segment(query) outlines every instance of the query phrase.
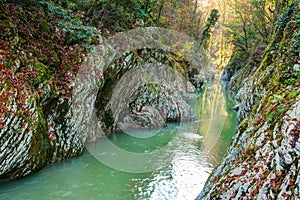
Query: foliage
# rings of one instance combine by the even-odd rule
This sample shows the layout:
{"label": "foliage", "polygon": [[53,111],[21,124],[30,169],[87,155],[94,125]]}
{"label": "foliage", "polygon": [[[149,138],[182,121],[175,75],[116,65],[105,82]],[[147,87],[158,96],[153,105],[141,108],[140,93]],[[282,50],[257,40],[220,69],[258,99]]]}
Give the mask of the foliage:
{"label": "foliage", "polygon": [[[102,30],[105,36],[112,33],[123,31],[137,27],[144,26],[156,26],[168,28],[180,31],[199,39],[200,38],[200,34],[205,25],[207,11],[201,11],[198,9],[199,5],[198,0],[176,0],[178,1],[170,0],[123,0],[125,1],[117,0],[80,0],[82,1],[74,0],[66,1],[67,5],[61,1],[56,1],[55,6],[63,7],[69,10],[65,13],[60,9],[52,8],[60,12],[56,13],[65,21],[64,16],[76,15],[79,21],[84,25],[94,27],[98,30]],[[46,3],[49,4],[53,5],[53,3]]]}
{"label": "foliage", "polygon": [[[260,191],[264,191],[265,199],[290,199],[297,198],[299,194],[298,188],[293,186],[298,177],[298,168],[289,166],[297,166],[298,162],[298,155],[293,153],[287,154],[292,159],[282,162],[285,152],[293,152],[299,138],[299,119],[297,119],[297,107],[293,107],[299,100],[300,89],[299,68],[299,54],[294,53],[294,45],[300,28],[297,22],[300,16],[299,7],[299,0],[296,0],[285,10],[279,19],[267,49],[263,55],[263,59],[255,73],[248,75],[244,82],[244,93],[246,100],[242,102],[242,110],[251,110],[246,118],[238,128],[236,140],[232,145],[226,160],[218,168],[208,185],[213,185],[208,194],[213,198],[222,198],[221,194],[225,194],[237,198],[243,198],[245,193],[251,199],[255,199],[261,195]],[[242,184],[248,182],[252,182],[254,187],[246,187],[244,191],[237,188],[232,189],[227,185]],[[241,173],[235,174],[236,169],[246,169]],[[252,59],[249,55],[245,63]],[[295,128],[288,130],[292,124]],[[229,155],[233,152],[237,152],[235,155]],[[245,51],[239,50],[238,54]],[[252,107],[251,102],[255,102]],[[277,154],[275,158],[273,153]],[[261,159],[263,157],[267,159]]]}
{"label": "foliage", "polygon": [[[157,25],[185,32],[198,38],[205,20],[204,14],[197,9],[198,1],[148,0],[57,0],[53,1],[39,0],[15,0],[11,1],[1,0],[0,9],[0,28],[1,32],[0,41],[1,46],[0,67],[0,84],[1,114],[13,114],[7,102],[12,101],[18,102],[20,113],[28,113],[25,108],[27,100],[33,95],[37,104],[43,107],[42,111],[45,116],[52,102],[43,101],[45,97],[70,99],[72,92],[71,83],[86,52],[86,48],[96,43],[102,32],[106,35],[117,31],[122,31],[139,26],[148,26]],[[212,15],[209,21],[212,26],[214,19]],[[5,126],[0,115],[0,126]],[[190,48],[190,44],[186,44],[186,49]]]}
{"label": "foliage", "polygon": [[219,18],[220,17],[217,9],[213,9],[210,14],[209,18],[207,19],[207,23],[205,28],[202,34],[201,43],[204,47],[206,50],[208,47],[208,40],[210,39],[213,26],[215,26],[215,25],[217,22]]}
{"label": "foliage", "polygon": [[[2,1],[0,6],[0,28],[1,32],[0,39],[0,49],[1,53],[0,60],[0,97],[1,101],[0,106],[0,127],[4,128],[5,124],[3,120],[6,115],[20,115],[27,119],[27,117],[32,112],[27,108],[28,102],[32,101],[46,109],[48,103],[53,103],[51,100],[44,102],[39,101],[45,96],[51,96],[54,98],[71,98],[72,89],[70,84],[79,67],[84,50],[80,45],[67,45],[67,38],[62,29],[59,29],[58,20],[45,10],[41,5],[35,2],[21,1],[16,2]],[[12,107],[11,103],[15,103],[18,107]],[[41,111],[46,112],[46,110]]]}
{"label": "foliage", "polygon": [[[251,55],[255,52],[257,47],[268,43],[269,39],[275,28],[275,24],[278,18],[281,11],[288,3],[287,1],[252,0],[243,1],[239,0],[237,1],[231,2],[231,9],[235,15],[226,23],[227,31],[227,35],[230,39],[235,48],[235,51],[240,51],[246,53],[247,55]],[[280,21],[278,24],[280,25]]]}
{"label": "foliage", "polygon": [[[84,25],[84,20],[81,20],[83,16],[78,14],[74,15],[72,10],[66,10],[61,7],[50,2],[42,1],[38,2],[44,7],[45,13],[51,16],[56,19],[61,19],[60,23],[59,21],[59,26],[61,27],[64,32],[66,36],[66,44],[71,45],[78,43],[82,43],[87,45],[88,48],[90,46],[86,44],[93,44],[97,42],[97,37],[101,36],[101,32],[95,28],[96,27]],[[62,5],[67,2],[63,1]]]}

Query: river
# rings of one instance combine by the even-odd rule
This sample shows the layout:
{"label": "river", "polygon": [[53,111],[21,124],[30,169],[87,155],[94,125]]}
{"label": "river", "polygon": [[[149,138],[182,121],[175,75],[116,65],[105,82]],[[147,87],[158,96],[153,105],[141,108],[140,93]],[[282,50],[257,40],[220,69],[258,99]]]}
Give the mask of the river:
{"label": "river", "polygon": [[[0,199],[26,200],[69,199],[75,200],[84,199],[110,200],[121,199],[129,200],[133,199],[166,200],[190,200],[195,199],[202,189],[206,180],[213,169],[222,159],[231,141],[236,125],[236,115],[230,109],[233,105],[226,97],[220,84],[216,83],[198,94],[191,97],[190,103],[194,110],[197,120],[191,123],[171,124],[164,128],[156,131],[159,132],[152,137],[142,138],[133,137],[127,134],[121,134],[113,135],[109,141],[102,140],[89,146],[88,149],[92,149],[105,145],[106,142],[110,142],[128,151],[135,152],[147,152],[155,149],[162,148],[167,145],[172,146],[163,152],[170,160],[163,166],[150,172],[144,173],[133,173],[125,172],[110,168],[96,159],[93,152],[87,151],[80,157],[49,165],[40,171],[32,175],[13,181],[0,184]],[[149,163],[154,163],[158,161],[153,158]],[[144,130],[140,134],[148,134]],[[131,163],[134,168],[136,163]],[[120,156],[120,160],[125,158]]]}

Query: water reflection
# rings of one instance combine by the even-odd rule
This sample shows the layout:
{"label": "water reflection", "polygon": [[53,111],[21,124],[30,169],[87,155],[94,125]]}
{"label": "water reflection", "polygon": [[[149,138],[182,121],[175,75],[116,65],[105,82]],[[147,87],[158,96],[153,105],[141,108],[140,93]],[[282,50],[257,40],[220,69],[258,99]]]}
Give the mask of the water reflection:
{"label": "water reflection", "polygon": [[[150,152],[154,149],[162,148],[167,145],[173,148],[168,148],[164,151],[165,155],[170,158],[170,162],[160,168],[155,168],[149,173],[127,173],[110,168],[102,164],[88,152],[80,157],[49,166],[33,175],[11,182],[0,185],[0,199],[12,199],[16,200],[31,199],[99,199],[103,200],[120,199],[130,200],[131,199],[158,199],[187,200],[194,199],[200,192],[213,167],[220,162],[225,152],[231,141],[232,134],[235,127],[235,114],[230,110],[231,104],[227,101],[220,85],[214,84],[190,101],[196,111],[197,120],[196,122],[177,125],[171,125],[162,130],[153,137],[145,139],[135,138],[125,134],[114,135],[109,141],[123,149],[134,152]],[[158,159],[154,157],[147,161],[154,164]],[[137,163],[131,163],[133,167]],[[222,126],[220,135],[220,129],[219,125]],[[224,117],[224,122],[220,121]]]}

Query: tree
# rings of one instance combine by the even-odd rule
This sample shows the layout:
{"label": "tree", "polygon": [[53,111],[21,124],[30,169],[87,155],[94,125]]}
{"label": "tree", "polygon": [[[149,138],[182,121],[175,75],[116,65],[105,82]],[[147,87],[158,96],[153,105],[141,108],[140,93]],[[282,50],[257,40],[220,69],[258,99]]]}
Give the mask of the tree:
{"label": "tree", "polygon": [[274,7],[274,2],[269,0],[236,0],[230,3],[231,9],[234,13],[233,17],[229,20],[225,26],[228,28],[227,35],[230,39],[235,48],[236,51],[240,51],[246,53],[246,55],[250,55],[256,48],[257,44],[267,44],[270,36],[274,29],[276,18],[272,12],[272,8]]}
{"label": "tree", "polygon": [[200,44],[205,48],[203,49],[208,49],[209,45],[209,43],[211,36],[212,29],[215,25],[217,22],[219,18],[219,14],[217,9],[213,9],[210,14],[209,18],[207,19],[207,23],[205,28],[203,32],[202,31],[202,36]]}

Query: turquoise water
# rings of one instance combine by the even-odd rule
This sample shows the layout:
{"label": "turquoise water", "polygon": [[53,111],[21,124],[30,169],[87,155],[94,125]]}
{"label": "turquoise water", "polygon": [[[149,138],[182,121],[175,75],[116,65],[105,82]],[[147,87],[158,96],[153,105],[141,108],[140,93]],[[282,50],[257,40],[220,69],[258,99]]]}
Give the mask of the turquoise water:
{"label": "turquoise water", "polygon": [[[88,146],[86,152],[80,157],[53,164],[34,174],[8,183],[0,184],[0,199],[24,200],[29,199],[35,200],[46,199],[94,199],[107,200],[122,199],[129,200],[133,199],[176,200],[194,199],[200,192],[212,169],[220,162],[230,143],[236,124],[235,114],[230,110],[231,104],[225,97],[220,85],[215,84],[196,96],[191,96],[190,103],[193,107],[197,120],[191,123],[171,124],[161,129],[137,132],[144,137],[137,138],[125,133],[112,136],[109,140],[101,140]],[[111,151],[110,146],[118,147],[128,154],[121,154]],[[131,155],[136,153],[143,155],[140,161],[131,160]],[[147,154],[155,151],[159,153],[149,156]],[[104,164],[106,158],[110,158],[108,163]]]}

